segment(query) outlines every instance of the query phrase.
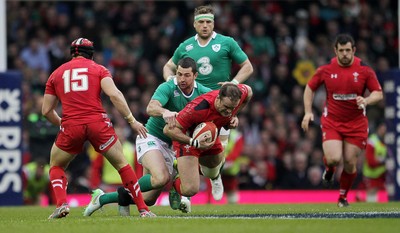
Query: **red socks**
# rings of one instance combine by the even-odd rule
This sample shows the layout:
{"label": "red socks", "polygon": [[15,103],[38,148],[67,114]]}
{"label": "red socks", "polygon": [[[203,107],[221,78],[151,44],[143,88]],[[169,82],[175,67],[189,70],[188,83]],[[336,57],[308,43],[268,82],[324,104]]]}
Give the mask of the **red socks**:
{"label": "red socks", "polygon": [[133,199],[136,204],[138,210],[145,210],[149,211],[148,207],[147,206],[144,202],[138,181],[138,180],[131,166],[129,164],[122,168],[118,171],[120,175],[124,188],[129,190],[131,195]]}
{"label": "red socks", "polygon": [[340,178],[340,198],[346,198],[348,192],[352,186],[357,175],[357,172],[353,173],[354,174],[349,174],[345,171],[343,169],[343,171]]}
{"label": "red socks", "polygon": [[181,195],[182,195],[181,190],[181,181],[179,177],[177,177],[173,183],[173,186],[177,192]]}
{"label": "red socks", "polygon": [[49,173],[50,180],[53,192],[54,192],[54,196],[56,199],[56,206],[58,207],[62,205],[63,203],[67,203],[66,192],[68,183],[67,178],[65,172],[63,168],[58,166],[54,166],[50,168]]}

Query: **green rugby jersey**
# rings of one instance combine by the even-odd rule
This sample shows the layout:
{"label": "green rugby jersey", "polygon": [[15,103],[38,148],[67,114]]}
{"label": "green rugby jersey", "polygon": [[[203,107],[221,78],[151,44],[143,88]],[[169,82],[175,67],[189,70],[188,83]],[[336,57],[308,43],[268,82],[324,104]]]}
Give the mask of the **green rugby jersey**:
{"label": "green rugby jersey", "polygon": [[[176,78],[167,82],[162,83],[156,90],[151,99],[153,100],[157,100],[161,103],[162,107],[171,111],[179,112],[181,110],[191,101],[202,94],[203,94],[208,92],[212,90],[198,83],[194,82],[194,89],[190,96],[187,96],[181,91],[176,82]],[[149,133],[154,136],[171,145],[171,139],[167,136],[163,134],[163,129],[165,125],[165,120],[161,117],[150,117],[146,124],[146,127]]]}
{"label": "green rugby jersey", "polygon": [[185,57],[190,57],[196,61],[198,68],[198,76],[196,80],[199,83],[214,90],[218,89],[221,87],[216,83],[230,81],[232,61],[238,64],[243,63],[248,57],[239,46],[235,40],[231,37],[226,36],[213,32],[212,39],[204,46],[200,46],[197,40],[197,34],[181,43],[172,56],[172,61],[177,65],[179,60]]}

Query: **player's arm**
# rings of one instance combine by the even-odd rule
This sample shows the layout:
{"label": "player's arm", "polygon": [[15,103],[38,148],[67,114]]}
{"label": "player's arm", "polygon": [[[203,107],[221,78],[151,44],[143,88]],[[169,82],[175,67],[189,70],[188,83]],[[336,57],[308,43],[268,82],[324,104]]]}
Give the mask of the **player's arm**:
{"label": "player's arm", "polygon": [[246,87],[247,91],[247,96],[246,98],[242,103],[238,110],[239,113],[250,101],[253,95],[252,88],[250,86],[243,84]]}
{"label": "player's arm", "polygon": [[105,94],[110,97],[110,100],[118,111],[128,122],[132,129],[142,137],[146,138],[147,136],[147,130],[143,125],[143,124],[139,122],[134,118],[124,97],[121,91],[116,87],[114,82],[111,77],[106,77],[101,80],[101,87]]}
{"label": "player's arm", "polygon": [[163,70],[163,77],[165,81],[168,81],[172,78],[170,77],[174,77],[176,73],[177,66],[172,60],[172,58],[170,58],[168,62],[164,65]]}
{"label": "player's arm", "polygon": [[[247,96],[246,98],[239,107],[237,112],[240,112],[250,101],[253,95],[252,88],[250,86],[243,84],[246,87],[247,91]],[[229,124],[229,125],[223,127],[226,129],[232,129],[237,128],[239,124],[239,120],[237,116],[233,116],[230,121]]]}
{"label": "player's arm", "polygon": [[55,110],[58,104],[58,99],[56,96],[49,94],[45,94],[44,97],[44,99],[42,107],[42,115],[50,122],[55,125],[60,126],[61,124],[61,118]]}
{"label": "player's arm", "polygon": [[146,111],[149,116],[158,117],[162,116],[165,122],[171,127],[175,127],[175,118],[177,114],[177,112],[174,112],[167,109],[162,107],[162,105],[158,100],[152,99],[147,106]]}
{"label": "player's arm", "polygon": [[310,85],[306,85],[303,98],[304,106],[304,110],[305,114],[302,121],[301,126],[304,131],[308,131],[308,127],[310,120],[313,121],[314,121],[314,116],[312,110],[312,104],[314,96],[314,91],[308,86]]}
{"label": "player's arm", "polygon": [[364,98],[363,96],[357,96],[356,99],[357,104],[359,107],[360,108],[364,108],[368,105],[373,105],[382,100],[383,99],[383,95],[382,91],[372,91],[369,96]]}
{"label": "player's arm", "polygon": [[163,133],[166,135],[172,139],[170,140],[181,142],[179,143],[187,144],[196,148],[201,149],[209,149],[213,144],[213,142],[207,142],[205,141],[209,138],[206,137],[197,139],[194,139],[183,133],[183,128],[181,124],[177,121],[176,122],[176,126],[174,127],[169,127],[168,124],[164,126]]}
{"label": "player's arm", "polygon": [[244,83],[250,76],[253,72],[253,67],[249,59],[246,59],[243,63],[239,64],[240,68],[238,72],[234,78],[233,77],[232,82],[237,84],[242,83]]}

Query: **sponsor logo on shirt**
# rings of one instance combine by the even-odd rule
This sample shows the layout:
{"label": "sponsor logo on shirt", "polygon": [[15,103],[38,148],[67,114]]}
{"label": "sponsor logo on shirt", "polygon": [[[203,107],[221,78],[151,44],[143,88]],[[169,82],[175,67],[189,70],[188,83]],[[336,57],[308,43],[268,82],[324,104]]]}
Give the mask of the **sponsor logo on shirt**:
{"label": "sponsor logo on shirt", "polygon": [[220,50],[221,46],[221,44],[214,44],[213,46],[212,44],[212,49],[216,52],[218,52]]}
{"label": "sponsor logo on shirt", "polygon": [[187,52],[193,49],[193,47],[194,49],[193,44],[190,44],[185,47],[185,48]]}
{"label": "sponsor logo on shirt", "polygon": [[333,79],[337,79],[338,75],[336,74],[331,74],[331,78]]}
{"label": "sponsor logo on shirt", "polygon": [[333,99],[336,100],[352,100],[356,99],[357,95],[358,94],[335,94],[334,92],[333,97]]}
{"label": "sponsor logo on shirt", "polygon": [[115,138],[113,135],[107,142],[101,145],[100,145],[99,149],[102,150],[103,150],[112,143],[115,139]]}

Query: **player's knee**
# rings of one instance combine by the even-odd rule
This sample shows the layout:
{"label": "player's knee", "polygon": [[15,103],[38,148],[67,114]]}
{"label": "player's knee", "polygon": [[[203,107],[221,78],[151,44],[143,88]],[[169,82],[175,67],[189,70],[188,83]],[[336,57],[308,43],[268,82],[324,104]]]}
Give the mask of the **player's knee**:
{"label": "player's knee", "polygon": [[198,193],[199,189],[199,185],[197,184],[192,184],[194,183],[190,184],[189,184],[185,186],[182,186],[181,191],[182,195],[188,197],[194,196],[194,195]]}
{"label": "player's knee", "polygon": [[165,173],[155,174],[152,175],[154,183],[152,183],[153,188],[161,188],[168,184],[170,181],[170,176],[168,172]]}
{"label": "player's knee", "polygon": [[144,201],[147,206],[151,206],[155,205],[157,198],[145,198]]}

